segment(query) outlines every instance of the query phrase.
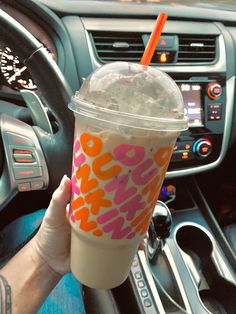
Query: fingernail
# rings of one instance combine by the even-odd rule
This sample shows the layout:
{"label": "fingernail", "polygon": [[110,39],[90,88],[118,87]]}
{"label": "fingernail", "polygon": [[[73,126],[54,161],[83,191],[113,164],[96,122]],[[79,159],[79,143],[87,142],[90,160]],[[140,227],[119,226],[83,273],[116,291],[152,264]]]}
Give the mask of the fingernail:
{"label": "fingernail", "polygon": [[64,183],[67,177],[67,175],[65,174],[62,179],[60,185],[59,189],[60,188],[61,191],[64,187]]}

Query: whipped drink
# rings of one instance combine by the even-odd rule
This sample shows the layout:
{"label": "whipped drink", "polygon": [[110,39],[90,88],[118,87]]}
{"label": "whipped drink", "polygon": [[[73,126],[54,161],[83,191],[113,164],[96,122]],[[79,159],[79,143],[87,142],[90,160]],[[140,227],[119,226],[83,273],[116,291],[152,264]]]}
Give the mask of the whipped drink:
{"label": "whipped drink", "polygon": [[80,90],[73,98],[69,106],[75,113],[75,127],[72,178],[72,192],[70,214],[70,221],[72,229],[71,246],[71,269],[76,278],[89,287],[106,289],[113,288],[119,285],[127,278],[134,256],[143,237],[147,231],[155,204],[161,188],[176,140],[180,131],[187,128],[187,121],[184,117],[184,112],[182,96],[176,84],[165,74],[153,68],[137,64],[122,62],[116,62],[104,66],[97,70],[85,81]]}

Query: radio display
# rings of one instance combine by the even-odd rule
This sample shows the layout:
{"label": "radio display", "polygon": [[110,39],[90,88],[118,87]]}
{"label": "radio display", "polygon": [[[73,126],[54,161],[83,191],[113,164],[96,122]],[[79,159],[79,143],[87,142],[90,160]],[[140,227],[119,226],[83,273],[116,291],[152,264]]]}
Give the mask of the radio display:
{"label": "radio display", "polygon": [[201,98],[201,94],[202,86],[198,83],[182,83],[178,84],[178,88],[179,87],[183,97],[184,103],[184,107],[185,115],[188,117],[189,121],[189,127],[199,127],[203,126],[203,121],[202,114],[203,112]]}

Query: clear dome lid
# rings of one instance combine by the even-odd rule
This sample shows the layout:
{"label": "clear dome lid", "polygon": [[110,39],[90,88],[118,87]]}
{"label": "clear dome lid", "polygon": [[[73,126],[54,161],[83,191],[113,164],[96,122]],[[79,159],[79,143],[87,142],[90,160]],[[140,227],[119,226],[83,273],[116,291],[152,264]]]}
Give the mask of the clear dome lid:
{"label": "clear dome lid", "polygon": [[176,83],[165,73],[155,68],[136,63],[122,62],[113,62],[105,65],[95,71],[86,79],[80,89],[72,99],[68,107],[77,113],[95,117],[101,120],[108,120],[116,123],[140,128],[156,130],[170,130],[179,131],[187,129],[188,125],[188,120],[184,115],[184,107],[182,95]]}

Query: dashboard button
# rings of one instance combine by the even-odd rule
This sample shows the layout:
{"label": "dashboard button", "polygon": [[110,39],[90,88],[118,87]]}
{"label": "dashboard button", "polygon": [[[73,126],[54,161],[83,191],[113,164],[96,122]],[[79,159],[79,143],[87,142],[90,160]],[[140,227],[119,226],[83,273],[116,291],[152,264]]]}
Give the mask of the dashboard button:
{"label": "dashboard button", "polygon": [[208,84],[207,93],[209,98],[214,100],[220,97],[222,93],[222,87],[219,83],[215,82],[210,82],[212,83]]}
{"label": "dashboard button", "polygon": [[137,282],[138,288],[144,288],[145,286],[145,282],[142,280],[140,280]]}
{"label": "dashboard button", "polygon": [[174,41],[175,37],[173,36],[161,36],[157,45],[157,48],[172,48],[174,44]]}
{"label": "dashboard button", "polygon": [[141,296],[144,298],[148,296],[148,292],[147,289],[142,289],[141,292]]}
{"label": "dashboard button", "polygon": [[140,271],[136,271],[138,272],[134,272],[136,273],[134,274],[136,279],[141,279],[142,277],[142,273]]}
{"label": "dashboard button", "polygon": [[139,264],[137,259],[135,258],[132,264],[132,267],[137,267]]}
{"label": "dashboard button", "polygon": [[199,157],[203,157],[204,158],[210,155],[212,151],[212,143],[206,138],[201,138],[194,143],[193,150]]}
{"label": "dashboard button", "polygon": [[148,299],[144,299],[143,304],[144,302],[144,307],[147,307],[145,308],[150,307],[152,306],[152,301],[151,300],[147,298]]}
{"label": "dashboard button", "polygon": [[210,143],[201,143],[201,146],[200,144],[198,149],[200,150],[198,152],[200,155],[205,157],[209,155],[211,151],[211,145],[208,144]]}
{"label": "dashboard button", "polygon": [[208,106],[208,119],[209,121],[216,120],[221,120],[222,116],[222,105],[220,104],[211,104],[209,105]]}

